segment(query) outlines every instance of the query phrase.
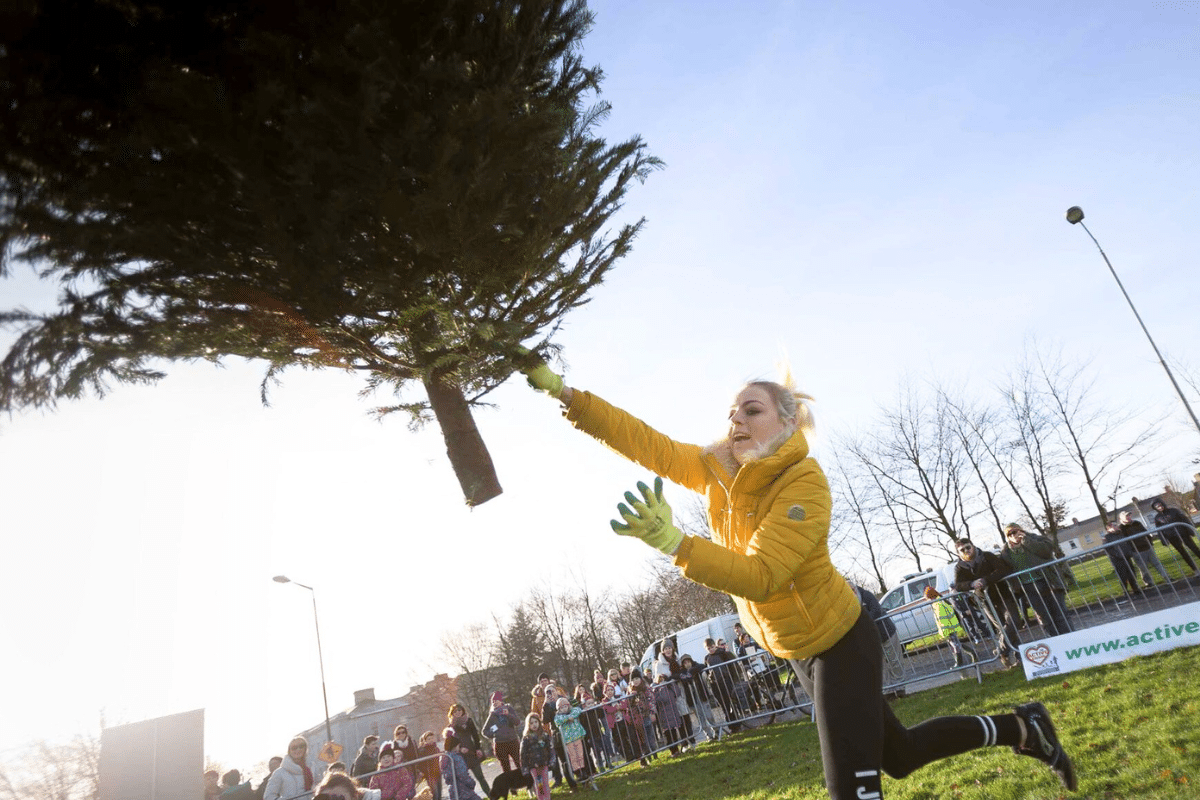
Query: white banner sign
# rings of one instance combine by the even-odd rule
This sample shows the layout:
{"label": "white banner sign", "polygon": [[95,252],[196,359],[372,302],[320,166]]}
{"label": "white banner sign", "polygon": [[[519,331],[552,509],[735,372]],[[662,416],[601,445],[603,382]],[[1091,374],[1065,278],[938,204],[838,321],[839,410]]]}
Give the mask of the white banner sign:
{"label": "white banner sign", "polygon": [[1021,659],[1027,679],[1047,677],[1123,660],[1132,656],[1148,654],[1200,643],[1200,602],[1185,605],[1113,622],[1064,635],[1052,637],[1021,646]]}

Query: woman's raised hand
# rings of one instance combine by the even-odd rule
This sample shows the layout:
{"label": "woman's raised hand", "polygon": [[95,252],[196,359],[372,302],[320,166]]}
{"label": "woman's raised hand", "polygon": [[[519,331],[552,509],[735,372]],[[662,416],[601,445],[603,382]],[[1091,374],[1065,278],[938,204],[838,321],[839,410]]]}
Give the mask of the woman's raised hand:
{"label": "woman's raised hand", "polygon": [[684,534],[673,524],[671,508],[662,496],[663,482],[661,477],[656,477],[653,491],[643,482],[638,482],[637,489],[642,493],[642,500],[637,499],[631,492],[626,492],[624,496],[630,507],[623,503],[618,504],[618,511],[624,523],[613,520],[609,523],[614,531],[620,535],[636,537],[667,555],[672,555],[678,550]]}

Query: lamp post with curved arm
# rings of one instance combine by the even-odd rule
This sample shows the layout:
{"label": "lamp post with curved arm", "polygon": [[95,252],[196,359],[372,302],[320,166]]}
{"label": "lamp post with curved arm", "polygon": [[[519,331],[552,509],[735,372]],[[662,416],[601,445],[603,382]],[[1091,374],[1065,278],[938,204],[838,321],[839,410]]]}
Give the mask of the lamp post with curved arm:
{"label": "lamp post with curved arm", "polygon": [[299,582],[294,581],[283,575],[279,575],[272,578],[276,582],[281,584],[292,583],[311,592],[318,650],[322,689],[324,702],[327,737],[327,742],[333,742],[328,703],[320,635],[316,601],[314,588]]}
{"label": "lamp post with curved arm", "polygon": [[1164,369],[1198,431],[1200,433],[1200,422],[1158,348],[1106,254],[1095,237],[1083,223],[1084,213],[1080,207],[1074,205],[1066,213],[1066,220],[1073,225],[1077,224],[1085,230],[1096,246],[1117,283]]}

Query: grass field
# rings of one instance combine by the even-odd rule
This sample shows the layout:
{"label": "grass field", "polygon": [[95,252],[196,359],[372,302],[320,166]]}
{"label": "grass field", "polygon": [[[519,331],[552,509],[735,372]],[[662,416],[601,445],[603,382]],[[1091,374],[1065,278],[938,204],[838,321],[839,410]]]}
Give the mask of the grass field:
{"label": "grass field", "polygon": [[[1080,784],[1079,793],[1067,795],[1049,769],[1035,759],[1015,756],[1007,747],[979,750],[934,763],[901,780],[884,779],[884,797],[893,800],[948,798],[968,800],[1028,800],[1067,797],[1095,800],[1137,800],[1167,798],[1200,798],[1200,647],[1190,647],[1029,683],[1019,670],[988,675],[982,685],[968,680],[894,701],[895,713],[908,725],[939,715],[1004,713],[1017,704],[1036,698],[1049,708],[1061,739],[1075,762]],[[699,747],[694,753],[674,758],[662,755],[648,768],[633,767],[599,780],[600,794],[627,800],[793,800],[826,798],[815,727],[809,723],[780,723]]]}

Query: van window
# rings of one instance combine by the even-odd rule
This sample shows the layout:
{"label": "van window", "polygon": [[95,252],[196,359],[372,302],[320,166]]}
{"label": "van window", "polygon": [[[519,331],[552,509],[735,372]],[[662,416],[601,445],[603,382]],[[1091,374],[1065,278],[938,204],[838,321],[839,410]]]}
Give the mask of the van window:
{"label": "van window", "polygon": [[880,601],[881,606],[887,611],[892,611],[905,603],[904,587],[899,587],[888,592]]}
{"label": "van window", "polygon": [[914,580],[906,586],[910,601],[924,600],[924,591],[926,587],[935,587],[936,577],[933,573],[928,575]]}

